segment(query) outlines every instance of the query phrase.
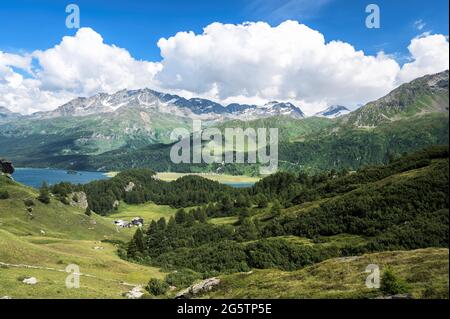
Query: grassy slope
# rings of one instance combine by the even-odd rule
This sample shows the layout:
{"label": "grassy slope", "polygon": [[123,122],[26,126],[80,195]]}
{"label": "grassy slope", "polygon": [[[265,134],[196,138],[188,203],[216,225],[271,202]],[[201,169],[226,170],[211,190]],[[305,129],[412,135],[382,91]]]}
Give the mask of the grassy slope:
{"label": "grassy slope", "polygon": [[386,266],[391,267],[397,276],[406,282],[413,297],[422,298],[429,296],[448,298],[449,276],[448,249],[436,249],[430,248],[420,250],[387,252],[363,255],[358,257],[340,258],[331,259],[294,272],[286,272],[278,270],[256,270],[250,274],[245,273],[222,276],[222,281],[218,289],[203,296],[203,298],[369,298],[381,295],[380,291],[366,288],[365,281],[368,274],[364,271],[369,264],[378,264],[382,272]]}
{"label": "grassy slope", "polygon": [[233,224],[237,222],[238,221],[238,217],[236,216],[232,216],[228,217],[222,217],[212,218],[208,221],[211,223],[217,225],[222,225]]}
{"label": "grassy slope", "polygon": [[[99,240],[111,238],[124,240],[128,237],[117,232],[116,229],[112,226],[110,222],[96,215],[89,217],[85,215],[82,211],[75,208],[64,205],[55,199],[52,199],[51,205],[45,205],[36,200],[37,194],[36,190],[10,181],[0,175],[0,190],[6,189],[10,195],[10,199],[0,201],[0,228],[19,236],[41,236],[41,231],[44,231],[47,236],[58,238],[69,238]],[[33,211],[29,214],[24,203],[24,199],[32,199],[34,203]]]}
{"label": "grassy slope", "polygon": [[[105,239],[127,241],[132,234],[132,230],[117,230],[110,220],[97,216],[90,218],[78,209],[62,205],[54,199],[48,206],[35,201],[32,220],[28,214],[23,199],[36,198],[37,192],[31,188],[25,187],[0,176],[0,191],[7,189],[12,198],[0,201],[0,263],[14,265],[22,264],[53,269],[28,269],[22,265],[18,267],[0,265],[0,295],[7,295],[16,298],[97,298],[101,297],[118,298],[133,287],[120,282],[124,282],[134,285],[145,285],[151,277],[161,278],[165,275],[155,268],[137,265],[120,259],[116,253],[117,248],[112,244],[99,241]],[[65,289],[66,273],[62,272],[68,264],[74,263],[80,267],[81,272],[95,277],[81,276],[81,289]],[[26,276],[35,276],[40,282],[34,286],[28,286],[17,280]]]}
{"label": "grassy slope", "polygon": [[[449,278],[448,274],[449,268],[448,249],[429,248],[411,251],[383,252],[354,257],[330,259],[320,263],[297,271],[289,272],[278,270],[256,270],[251,274],[235,274],[222,276],[222,283],[219,289],[203,296],[205,298],[368,298],[378,296],[382,294],[377,290],[371,290],[364,287],[365,279],[368,275],[363,271],[371,263],[378,264],[382,271],[384,266],[390,266],[399,277],[405,281],[410,289],[410,293],[416,298],[448,298]],[[300,245],[348,245],[355,247],[365,242],[362,236],[340,234],[336,236],[322,237],[320,242],[316,243],[306,238],[291,236],[273,237],[268,240],[283,240]],[[429,166],[393,175],[372,183],[369,186],[375,189],[416,177],[429,174],[432,167],[446,161],[438,158]],[[310,212],[312,208],[316,207],[322,203],[338,199],[360,190],[356,189],[349,193],[341,194],[334,197],[306,203],[288,208],[283,210],[283,214],[299,216]],[[236,220],[235,216],[213,219],[209,222],[217,224],[228,224]],[[254,218],[264,219],[267,214],[267,209],[256,211]]]}
{"label": "grassy slope", "polygon": [[[0,191],[6,187],[12,196],[10,200],[0,201],[0,262],[36,264],[61,270],[69,263],[75,263],[81,266],[81,271],[99,278],[81,277],[82,288],[78,290],[65,289],[64,282],[66,274],[52,270],[13,268],[0,268],[0,295],[10,295],[14,297],[112,297],[120,297],[122,293],[129,290],[129,286],[120,284],[120,281],[136,284],[145,284],[151,276],[160,278],[164,276],[157,269],[128,263],[115,256],[115,247],[110,244],[97,242],[106,237],[112,239],[126,239],[133,234],[133,230],[122,230],[119,234],[112,225],[111,220],[119,218],[129,219],[141,215],[146,221],[172,215],[175,211],[167,207],[155,205],[151,203],[137,206],[121,204],[117,213],[106,218],[96,217],[96,231],[89,230],[88,223],[73,223],[87,217],[75,209],[63,206],[53,201],[51,205],[43,205],[35,201],[35,219],[24,221],[19,212],[26,214],[22,199],[37,196],[36,192],[32,189],[10,182],[3,178],[0,182]],[[214,298],[358,298],[377,296],[379,292],[370,291],[364,287],[364,281],[367,275],[363,271],[368,264],[375,263],[381,266],[390,265],[399,276],[408,282],[414,297],[426,297],[427,293],[434,297],[439,296],[448,297],[448,249],[429,249],[405,252],[387,252],[356,257],[333,259],[292,272],[285,272],[278,270],[256,270],[251,274],[236,274],[223,276],[223,282],[219,289],[204,296]],[[293,236],[286,236],[281,239],[303,245],[319,244],[323,245],[340,243],[356,245],[365,239],[358,236],[338,235],[319,243],[314,243],[307,239]],[[419,174],[427,174],[428,167],[394,175],[374,183],[372,187],[381,187],[396,180],[415,177]],[[285,209],[284,214],[305,214],[322,201],[317,201]],[[35,286],[26,286],[19,281],[23,276],[36,276],[41,282]],[[53,232],[44,237],[39,232],[41,226],[51,222]],[[216,224],[226,224],[235,222],[236,216],[210,220]],[[253,217],[264,217],[268,209],[262,209]],[[97,245],[104,249],[94,249]],[[79,237],[84,240],[73,240]]]}

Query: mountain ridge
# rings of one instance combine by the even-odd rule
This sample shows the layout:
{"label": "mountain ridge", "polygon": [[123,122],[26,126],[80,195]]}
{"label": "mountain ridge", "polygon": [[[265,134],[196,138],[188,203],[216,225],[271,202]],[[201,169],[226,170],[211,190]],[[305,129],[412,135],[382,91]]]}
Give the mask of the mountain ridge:
{"label": "mountain ridge", "polygon": [[21,117],[21,114],[13,112],[6,107],[2,106],[0,106],[0,123],[8,121],[15,120]]}
{"label": "mountain ridge", "polygon": [[350,113],[351,111],[347,108],[345,106],[339,105],[332,105],[320,112],[315,113],[313,116],[319,117],[336,118]]}
{"label": "mountain ridge", "polygon": [[[253,165],[228,165],[224,167],[185,164],[174,165],[170,162],[168,153],[173,142],[169,137],[174,128],[192,129],[192,119],[179,112],[174,95],[164,95],[159,98],[149,91],[123,91],[116,96],[118,100],[130,102],[133,107],[121,106],[108,95],[98,95],[90,105],[83,98],[60,110],[70,114],[70,107],[88,106],[98,110],[114,105],[118,109],[105,113],[70,117],[58,116],[38,119],[28,118],[0,124],[0,148],[5,155],[22,166],[54,167],[71,169],[120,170],[132,167],[148,167],[160,171],[174,170],[178,172],[202,171],[215,171],[219,168],[230,174],[255,174],[257,167]],[[336,118],[315,117],[297,118],[282,114],[250,120],[243,116],[226,120],[221,116],[204,124],[222,129],[228,127],[257,128],[262,127],[279,128],[280,168],[286,170],[349,169],[353,170],[365,165],[384,163],[390,154],[400,154],[435,144],[448,144],[448,70],[437,74],[424,76],[401,86],[379,100],[369,103],[357,110]],[[247,111],[266,113],[274,109],[278,113],[293,106],[274,101],[268,105],[252,108],[244,105],[230,104],[231,110],[237,110],[243,114]],[[220,106],[207,104],[206,100],[197,99],[193,103],[199,107],[194,111],[199,112]],[[170,113],[159,112],[160,103],[164,107],[171,106],[174,111]],[[191,109],[185,108],[186,113],[195,114]]]}
{"label": "mountain ridge", "polygon": [[159,92],[146,88],[137,90],[121,90],[113,94],[99,93],[90,97],[82,97],[76,98],[62,105],[55,110],[44,112],[38,112],[25,117],[29,119],[44,119],[60,117],[76,117],[92,115],[104,113],[112,113],[124,108],[138,108],[151,109],[166,114],[172,114],[193,119],[216,120],[214,121],[230,119],[244,118],[248,120],[277,115],[286,115],[296,118],[302,118],[306,117],[302,110],[295,105],[289,102],[279,102],[275,101],[269,102],[263,105],[254,105],[233,103],[226,106],[210,100],[201,98],[193,98],[187,99],[177,95]]}
{"label": "mountain ridge", "polygon": [[418,78],[408,83],[403,84],[386,95],[374,101],[370,102],[358,109],[341,118],[348,124],[358,127],[373,127],[388,122],[396,121],[401,118],[415,116],[435,112],[448,112],[449,108],[449,97],[448,93],[449,79],[449,70],[438,73],[427,75]]}

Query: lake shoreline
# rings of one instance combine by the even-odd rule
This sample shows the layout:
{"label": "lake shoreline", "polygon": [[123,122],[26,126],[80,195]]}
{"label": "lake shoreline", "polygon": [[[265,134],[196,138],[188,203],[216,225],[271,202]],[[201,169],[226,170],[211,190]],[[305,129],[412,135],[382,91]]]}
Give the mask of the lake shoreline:
{"label": "lake shoreline", "polygon": [[[74,184],[85,184],[97,180],[103,180],[115,177],[119,172],[82,171],[61,169],[49,168],[17,167],[13,176],[14,180],[21,183],[38,189],[44,180],[47,184],[52,185],[63,182],[68,182]],[[237,188],[250,187],[260,180],[260,178],[240,175],[231,175],[208,173],[184,173],[158,172],[156,174],[156,178],[163,181],[169,182],[185,176],[192,175],[198,176]]]}

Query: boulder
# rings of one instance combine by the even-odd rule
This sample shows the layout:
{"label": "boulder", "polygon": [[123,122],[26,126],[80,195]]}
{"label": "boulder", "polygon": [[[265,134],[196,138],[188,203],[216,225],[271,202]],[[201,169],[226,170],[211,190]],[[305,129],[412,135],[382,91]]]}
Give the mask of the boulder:
{"label": "boulder", "polygon": [[134,189],[135,185],[133,182],[129,182],[127,186],[126,185],[124,189],[125,191],[126,192],[130,192]]}
{"label": "boulder", "polygon": [[0,172],[6,174],[12,175],[13,174],[15,170],[11,162],[9,161],[3,160],[5,159],[0,159]]}
{"label": "boulder", "polygon": [[30,285],[34,285],[38,283],[38,280],[34,277],[28,277],[24,279],[23,282],[24,283]]}
{"label": "boulder", "polygon": [[135,287],[125,294],[125,298],[126,297],[130,299],[140,299],[144,294],[144,293],[141,286],[137,286]]}
{"label": "boulder", "polygon": [[[82,192],[74,192],[69,195],[70,203],[71,206],[80,208],[84,210],[88,207],[88,204],[87,197],[86,193],[81,191]],[[78,200],[76,201],[72,200],[75,196]]]}
{"label": "boulder", "polygon": [[188,299],[193,297],[196,295],[206,292],[210,291],[220,284],[220,279],[218,278],[209,278],[204,280],[199,283],[195,284],[184,290],[178,293],[175,297],[175,299]]}

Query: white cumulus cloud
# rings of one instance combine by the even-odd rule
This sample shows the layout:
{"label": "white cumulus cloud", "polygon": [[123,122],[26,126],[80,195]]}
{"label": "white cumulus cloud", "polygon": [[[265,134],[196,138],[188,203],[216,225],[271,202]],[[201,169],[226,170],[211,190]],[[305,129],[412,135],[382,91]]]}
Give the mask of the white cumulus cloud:
{"label": "white cumulus cloud", "polygon": [[[190,32],[180,32],[167,39],[162,39],[157,43],[161,51],[163,68],[156,76],[163,87],[171,89],[181,88],[206,95],[214,93],[217,100],[229,100],[233,97],[251,97],[268,100],[273,99],[298,101],[308,113],[314,113],[318,108],[331,104],[354,105],[378,98],[391,90],[402,81],[410,80],[413,73],[418,76],[428,73],[441,71],[448,67],[442,57],[448,54],[448,42],[442,41],[443,36],[438,36],[439,42],[432,38],[414,39],[410,47],[414,68],[413,72],[408,64],[404,71],[393,58],[381,52],[375,56],[367,55],[362,51],[355,49],[351,44],[340,41],[327,41],[321,33],[295,21],[286,21],[275,27],[263,22],[236,25],[216,23],[207,26],[201,35]],[[437,49],[436,42],[440,45]]]}
{"label": "white cumulus cloud", "polygon": [[[126,49],[104,43],[102,36],[90,28],[83,28],[78,30],[75,36],[65,36],[58,45],[46,50],[38,50],[25,56],[15,55],[0,52],[0,105],[4,105],[14,111],[25,113],[52,109],[78,96],[89,96],[101,92],[112,93],[122,89],[133,89],[152,86],[154,76],[161,68],[160,64],[147,61],[141,61],[134,59]],[[32,71],[31,64],[33,58],[37,62],[37,68]],[[25,71],[20,73],[18,69]],[[24,77],[21,73],[26,73]]]}
{"label": "white cumulus cloud", "polygon": [[77,96],[87,96],[102,92],[110,93],[123,89],[134,89],[148,87],[179,94],[189,97],[198,96],[210,98],[223,103],[241,102],[261,104],[270,100],[291,101],[297,103],[308,115],[317,112],[332,104],[355,106],[383,96],[400,84],[426,74],[439,72],[448,69],[449,46],[447,36],[426,34],[412,40],[408,48],[410,52],[410,61],[403,66],[399,65],[392,56],[381,52],[375,55],[369,55],[346,42],[325,39],[323,34],[295,21],[286,21],[275,27],[263,22],[232,24],[213,23],[207,26],[202,33],[180,32],[169,38],[161,38],[157,44],[161,52],[162,60],[153,62],[134,59],[126,49],[105,43],[101,35],[89,28],[82,28],[73,36],[66,36],[54,47],[25,54],[15,54],[0,52],[0,105],[24,113],[52,109]]}
{"label": "white cumulus cloud", "polygon": [[43,51],[37,51],[33,54],[38,60],[42,69],[37,72],[37,76],[42,83],[42,88],[48,90],[66,90],[83,95],[88,95],[99,92],[106,92],[110,93],[124,88],[131,89],[139,88],[151,85],[153,76],[160,68],[159,64],[145,61],[139,61],[134,59],[127,50],[111,45],[105,44],[101,35],[89,28],[81,28],[74,37],[67,36],[62,39],[61,43],[53,48]]}
{"label": "white cumulus cloud", "polygon": [[398,76],[398,82],[401,83],[407,82],[426,74],[431,74],[439,72],[449,68],[449,48],[448,37],[439,34],[437,35],[430,35],[426,34],[426,35],[418,37],[412,40],[408,48],[411,54],[412,61],[404,65]]}

